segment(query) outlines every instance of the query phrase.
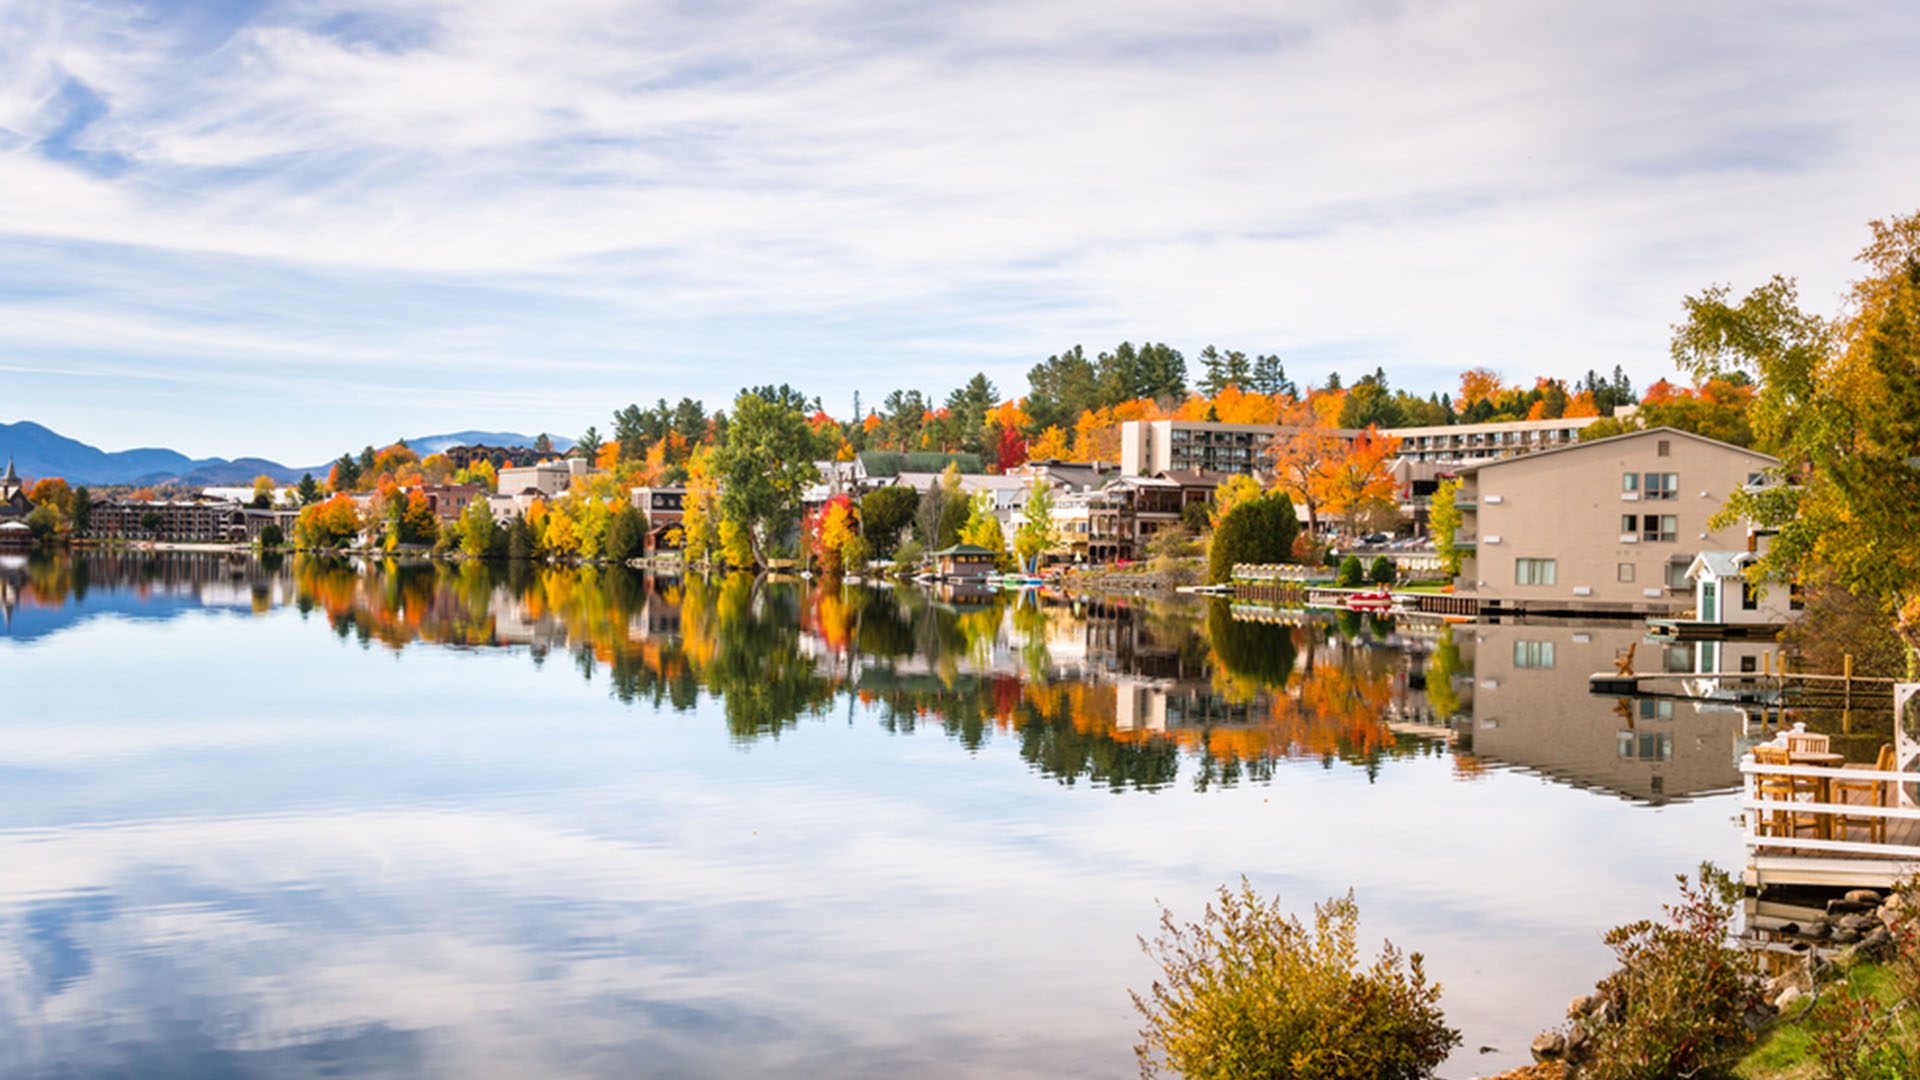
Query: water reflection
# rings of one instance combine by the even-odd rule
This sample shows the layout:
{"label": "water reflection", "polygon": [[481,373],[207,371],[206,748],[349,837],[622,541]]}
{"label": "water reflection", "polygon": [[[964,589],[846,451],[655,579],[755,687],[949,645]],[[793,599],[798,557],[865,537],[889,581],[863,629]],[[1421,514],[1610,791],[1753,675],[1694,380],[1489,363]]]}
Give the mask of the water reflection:
{"label": "water reflection", "polygon": [[81,560],[0,561],[0,667],[13,687],[0,732],[0,1075],[878,1075],[1115,1075],[1131,1069],[1126,989],[1146,976],[1131,945],[1163,901],[1187,911],[1242,872],[1297,907],[1355,887],[1375,935],[1425,950],[1472,1050],[1447,1076],[1521,1062],[1546,1002],[1589,988],[1609,959],[1597,930],[1655,910],[1676,871],[1738,857],[1739,839],[1718,791],[1741,718],[1623,718],[1585,693],[1585,674],[1611,657],[1618,628],[1452,626],[1171,601],[1093,601],[527,568],[105,553]]}

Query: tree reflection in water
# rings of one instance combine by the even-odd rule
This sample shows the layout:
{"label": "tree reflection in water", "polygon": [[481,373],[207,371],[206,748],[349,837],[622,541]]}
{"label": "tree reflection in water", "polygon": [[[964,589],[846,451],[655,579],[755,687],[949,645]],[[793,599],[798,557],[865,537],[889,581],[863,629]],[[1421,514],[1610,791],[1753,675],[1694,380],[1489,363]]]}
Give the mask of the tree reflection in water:
{"label": "tree reflection in water", "polygon": [[1459,663],[1456,652],[1425,660],[1426,648],[1382,647],[1396,628],[1382,619],[1293,617],[1287,622],[1241,617],[1225,601],[1070,601],[1011,593],[944,599],[911,587],[830,586],[750,577],[658,577],[624,569],[296,558],[279,562],[233,557],[124,555],[38,561],[8,579],[12,602],[55,607],[84,598],[87,588],[229,589],[255,614],[285,605],[325,620],[338,638],[400,651],[419,642],[465,649],[520,649],[540,662],[560,652],[590,681],[604,674],[615,699],[686,712],[707,695],[719,706],[731,737],[744,743],[775,737],[807,718],[869,715],[886,730],[904,735],[935,727],[970,753],[996,738],[1011,738],[1033,769],[1062,783],[1149,790],[1173,784],[1185,758],[1199,790],[1266,780],[1284,759],[1343,761],[1374,771],[1386,758],[1441,752],[1437,741],[1395,736],[1386,723],[1391,712],[1451,713],[1451,701],[1423,699],[1437,668],[1443,685]]}

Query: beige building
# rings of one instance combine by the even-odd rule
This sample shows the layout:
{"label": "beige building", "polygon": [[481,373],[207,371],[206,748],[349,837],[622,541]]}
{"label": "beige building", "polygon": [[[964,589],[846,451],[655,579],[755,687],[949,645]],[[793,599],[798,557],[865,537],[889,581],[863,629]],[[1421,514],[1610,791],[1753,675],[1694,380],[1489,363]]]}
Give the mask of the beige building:
{"label": "beige building", "polygon": [[[1588,417],[1506,421],[1484,423],[1396,428],[1386,432],[1400,439],[1399,457],[1406,462],[1463,463],[1491,460],[1570,445],[1577,442],[1581,431],[1602,417]],[[1632,409],[1622,409],[1617,416],[1631,415]]]}
{"label": "beige building", "polygon": [[1466,550],[1456,588],[1503,607],[1541,611],[1622,610],[1669,611],[1691,607],[1695,590],[1686,573],[1698,552],[1745,546],[1744,527],[1710,528],[1709,522],[1733,490],[1757,481],[1762,470],[1778,463],[1767,455],[1670,428],[1659,428],[1486,462],[1462,469],[1460,541]]}
{"label": "beige building", "polygon": [[[1125,421],[1121,425],[1121,474],[1127,476],[1153,476],[1168,472],[1200,472],[1253,475],[1270,472],[1267,446],[1276,435],[1296,429],[1280,425],[1178,420]],[[1342,429],[1338,433],[1351,438],[1358,432]]]}
{"label": "beige building", "polygon": [[532,491],[548,497],[567,491],[575,477],[584,478],[597,472],[584,458],[568,458],[563,460],[544,462],[530,466],[500,469],[497,474],[496,491],[503,495],[518,495]]}

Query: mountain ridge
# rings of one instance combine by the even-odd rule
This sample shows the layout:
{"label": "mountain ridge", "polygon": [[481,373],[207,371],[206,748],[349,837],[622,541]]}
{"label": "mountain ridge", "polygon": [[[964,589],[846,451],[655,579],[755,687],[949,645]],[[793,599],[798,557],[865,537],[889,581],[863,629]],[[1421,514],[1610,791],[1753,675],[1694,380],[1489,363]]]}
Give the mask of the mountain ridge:
{"label": "mountain ridge", "polygon": [[[22,478],[62,477],[72,484],[153,486],[167,483],[195,486],[244,484],[263,474],[283,483],[297,482],[308,471],[323,480],[331,462],[308,466],[288,466],[264,457],[244,456],[232,459],[213,457],[196,459],[174,450],[157,446],[108,452],[27,419],[0,425],[0,459],[11,459]],[[513,432],[468,430],[406,439],[408,445],[424,456],[453,446],[477,443],[500,446],[532,446],[536,438]],[[557,452],[574,445],[569,438],[549,436]]]}

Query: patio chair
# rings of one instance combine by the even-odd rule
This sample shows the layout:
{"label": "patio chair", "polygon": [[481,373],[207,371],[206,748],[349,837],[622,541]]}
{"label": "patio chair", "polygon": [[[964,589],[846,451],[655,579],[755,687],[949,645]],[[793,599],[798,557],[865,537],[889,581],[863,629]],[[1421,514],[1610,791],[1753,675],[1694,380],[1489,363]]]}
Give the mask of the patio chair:
{"label": "patio chair", "polygon": [[[1891,807],[1896,804],[1897,781],[1866,778],[1856,780],[1841,778],[1831,782],[1834,802],[1881,807]],[[1866,825],[1870,843],[1886,843],[1889,821],[1885,817],[1841,814],[1840,825],[1843,833],[1856,825]],[[1849,770],[1892,772],[1896,770],[1896,750],[1892,744],[1882,744],[1875,765],[1851,764],[1842,767]],[[1863,796],[1857,800],[1851,797],[1855,792]]]}
{"label": "patio chair", "polygon": [[[1788,803],[1815,799],[1818,787],[1813,778],[1761,772],[1756,777],[1758,797],[1763,800]],[[1817,835],[1820,830],[1820,819],[1816,813],[1776,809],[1761,817],[1762,835],[1797,836],[1804,828]],[[1789,752],[1782,747],[1759,745],[1752,752],[1756,766],[1791,766]]]}

